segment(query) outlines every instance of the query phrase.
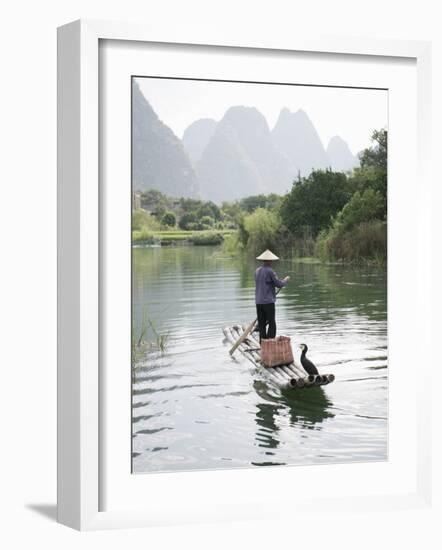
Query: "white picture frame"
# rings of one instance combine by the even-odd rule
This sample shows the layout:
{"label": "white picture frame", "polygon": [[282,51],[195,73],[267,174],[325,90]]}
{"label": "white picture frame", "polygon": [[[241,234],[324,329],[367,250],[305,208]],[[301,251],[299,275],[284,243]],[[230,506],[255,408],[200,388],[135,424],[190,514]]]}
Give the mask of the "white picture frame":
{"label": "white picture frame", "polygon": [[[125,41],[128,46],[142,42],[187,45],[228,48],[232,55],[237,51],[305,52],[338,56],[365,56],[389,59],[412,59],[416,64],[417,97],[416,108],[418,120],[416,136],[419,180],[416,218],[419,265],[412,273],[417,292],[414,313],[420,316],[419,337],[423,344],[423,360],[431,364],[431,330],[429,313],[431,309],[431,187],[428,158],[431,110],[429,92],[430,66],[430,44],[423,42],[376,40],[341,37],[306,38],[299,35],[268,43],[264,37],[237,37],[227,30],[220,30],[219,36],[206,36],[202,30],[189,36],[185,29],[168,34],[166,30],[123,23],[94,21],[76,21],[60,28],[58,32],[58,320],[58,521],[80,530],[264,517],[269,515],[252,493],[246,507],[235,494],[219,503],[203,501],[208,495],[202,492],[169,508],[167,501],[155,508],[121,505],[104,511],[100,486],[104,481],[102,415],[106,409],[101,404],[106,399],[101,385],[102,363],[100,340],[103,320],[101,314],[103,268],[100,231],[104,228],[100,223],[103,206],[101,199],[99,166],[100,140],[99,49],[101,40]],[[275,500],[307,513],[332,507],[343,513],[351,509],[370,510],[428,506],[431,495],[430,401],[422,389],[416,388],[417,405],[412,423],[416,430],[416,460],[410,467],[416,468],[416,489],[378,494],[352,495],[332,494],[299,500],[281,496]],[[171,480],[190,494],[196,475],[183,473]],[[145,481],[157,488],[170,482],[170,475],[160,474]],[[345,479],[350,464],[320,467],[333,469],[333,473]],[[201,484],[215,483],[215,473],[197,472]],[[238,483],[243,475],[253,484],[250,474],[231,472],[230,483]],[[275,469],[265,469],[264,477],[270,484],[277,475]],[[273,503],[271,515],[276,518],[285,512]],[[393,223],[400,224],[400,218],[393,219]]]}

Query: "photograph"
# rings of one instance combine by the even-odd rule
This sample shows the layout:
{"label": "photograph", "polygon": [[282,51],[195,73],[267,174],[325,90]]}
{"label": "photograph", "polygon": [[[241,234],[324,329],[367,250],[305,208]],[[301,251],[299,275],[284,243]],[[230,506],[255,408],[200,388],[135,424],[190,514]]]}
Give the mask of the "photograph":
{"label": "photograph", "polygon": [[251,82],[156,76],[145,74],[131,77],[131,197],[131,252],[132,286],[131,383],[132,439],[128,444],[133,474],[388,461],[387,213],[388,89],[311,85],[296,82],[296,75],[288,75],[287,82]]}

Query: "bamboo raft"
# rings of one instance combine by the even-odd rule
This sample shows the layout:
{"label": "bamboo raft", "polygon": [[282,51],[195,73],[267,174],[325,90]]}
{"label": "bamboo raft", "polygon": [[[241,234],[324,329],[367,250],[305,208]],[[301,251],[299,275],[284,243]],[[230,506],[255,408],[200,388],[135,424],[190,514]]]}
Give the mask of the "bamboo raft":
{"label": "bamboo raft", "polygon": [[[252,331],[236,349],[260,370],[269,380],[282,389],[299,389],[325,385],[334,381],[335,377],[333,374],[327,374],[309,375],[302,366],[295,361],[288,365],[273,367],[266,367],[262,362],[261,358],[259,341]],[[232,326],[223,328],[223,332],[227,340],[232,344],[238,341],[246,329],[246,327],[239,325]]]}

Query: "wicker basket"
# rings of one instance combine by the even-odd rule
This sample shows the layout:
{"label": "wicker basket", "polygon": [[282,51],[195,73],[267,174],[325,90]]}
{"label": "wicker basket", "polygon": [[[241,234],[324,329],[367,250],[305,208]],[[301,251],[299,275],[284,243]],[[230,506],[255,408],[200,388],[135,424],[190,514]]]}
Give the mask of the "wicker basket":
{"label": "wicker basket", "polygon": [[286,336],[280,336],[273,339],[263,339],[261,342],[261,357],[263,364],[267,367],[274,367],[282,365],[287,365],[293,363],[294,361],[290,338]]}

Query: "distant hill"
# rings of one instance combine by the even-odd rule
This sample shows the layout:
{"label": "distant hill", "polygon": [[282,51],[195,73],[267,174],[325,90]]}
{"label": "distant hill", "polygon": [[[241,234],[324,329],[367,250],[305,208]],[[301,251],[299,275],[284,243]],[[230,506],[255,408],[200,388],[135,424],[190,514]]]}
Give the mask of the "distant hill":
{"label": "distant hill", "polygon": [[351,152],[347,143],[339,136],[335,136],[331,138],[327,147],[327,154],[330,160],[330,165],[333,170],[338,171],[348,171],[359,165],[358,158]]}
{"label": "distant hill", "polygon": [[189,158],[180,139],[158,117],[142,93],[137,83],[133,83],[132,111],[132,162],[133,188],[137,190],[156,189],[170,196],[177,197],[197,197],[199,193],[198,180]]}
{"label": "distant hill", "polygon": [[225,116],[218,124],[212,137],[204,150],[196,169],[200,183],[201,198],[219,203],[225,200],[233,200],[246,196],[264,192],[263,182],[257,167],[247,153],[234,127]]}
{"label": "distant hill", "polygon": [[305,111],[300,109],[295,113],[291,112],[285,107],[281,112],[272,133],[273,140],[276,146],[286,157],[291,162],[293,169],[300,172],[301,176],[306,176],[314,169],[326,169],[330,164],[329,159],[319,136],[313,124]]}
{"label": "distant hill", "polygon": [[200,159],[204,150],[212,136],[215,130],[217,123],[215,120],[207,118],[197,120],[187,127],[183,135],[183,144],[194,166]]}
{"label": "distant hill", "polygon": [[326,151],[311,120],[303,110],[293,113],[286,108],[282,109],[275,126],[271,132],[264,116],[255,107],[237,106],[230,107],[219,122],[208,118],[196,120],[185,130],[182,142],[158,117],[136,83],[133,84],[133,187],[137,190],[156,189],[169,196],[200,198],[217,202],[230,201],[252,195],[287,192],[298,175],[308,176],[313,169],[325,169],[330,167],[337,171],[348,171],[359,164],[357,157],[352,154],[346,142],[338,136],[332,137]]}
{"label": "distant hill", "polygon": [[226,113],[225,118],[235,130],[242,145],[250,158],[256,166],[260,175],[262,182],[262,186],[266,193],[276,192],[277,193],[283,193],[290,189],[292,183],[296,175],[291,166],[287,158],[275,147],[269,127],[265,118],[255,107],[231,107]]}
{"label": "distant hill", "polygon": [[290,189],[291,184],[296,175],[287,159],[275,147],[265,117],[254,107],[234,106],[228,109],[223,118],[218,124],[212,136],[202,154],[196,168],[200,183],[201,194],[203,198],[213,200],[230,200],[244,197],[251,194],[270,193],[270,192],[283,193]]}

